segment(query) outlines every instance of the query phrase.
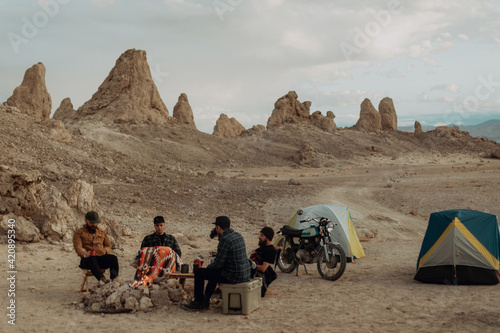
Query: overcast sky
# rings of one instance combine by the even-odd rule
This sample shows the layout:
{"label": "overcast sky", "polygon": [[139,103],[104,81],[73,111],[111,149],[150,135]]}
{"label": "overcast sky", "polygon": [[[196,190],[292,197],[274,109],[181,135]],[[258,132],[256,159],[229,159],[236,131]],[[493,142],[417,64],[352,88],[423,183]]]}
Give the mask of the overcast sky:
{"label": "overcast sky", "polygon": [[187,93],[198,130],[212,133],[215,122],[221,113],[234,117],[247,128],[257,124],[266,124],[277,99],[291,90],[296,90],[300,101],[312,101],[311,111],[334,111],[337,126],[352,126],[359,117],[360,105],[364,98],[369,98],[377,109],[381,98],[391,97],[395,104],[399,126],[410,125],[417,119],[424,125],[437,125],[453,123],[473,125],[491,119],[500,119],[500,0],[409,1],[237,0],[141,0],[0,0],[0,102],[4,102],[21,82],[26,69],[40,61],[47,68],[46,81],[55,111],[64,97],[70,97],[76,109],[90,98],[107,76],[121,54],[131,48],[146,50],[152,74],[160,94],[171,115],[181,92]]}

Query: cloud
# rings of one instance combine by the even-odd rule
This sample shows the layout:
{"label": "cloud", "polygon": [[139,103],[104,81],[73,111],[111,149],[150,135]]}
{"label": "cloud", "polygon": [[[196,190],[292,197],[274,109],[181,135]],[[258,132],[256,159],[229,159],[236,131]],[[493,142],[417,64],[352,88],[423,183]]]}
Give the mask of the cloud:
{"label": "cloud", "polygon": [[443,96],[439,96],[434,100],[448,103],[457,103],[458,100],[457,97]]}
{"label": "cloud", "polygon": [[425,66],[433,66],[431,67],[439,66],[439,62],[435,59],[430,58],[428,57],[424,57],[423,59],[422,57],[422,62],[423,62]]}
{"label": "cloud", "polygon": [[405,75],[399,72],[396,68],[393,68],[384,72],[377,72],[377,75],[382,76],[389,78],[404,78],[405,76]]}
{"label": "cloud", "polygon": [[461,33],[456,36],[462,40],[467,41],[469,40],[469,37],[465,34]]}
{"label": "cloud", "polygon": [[287,46],[302,52],[307,53],[312,53],[321,52],[322,48],[321,44],[314,35],[308,34],[301,30],[297,28],[293,27],[294,28],[289,28],[283,32],[282,39],[282,45]]}
{"label": "cloud", "polygon": [[449,83],[451,84],[445,84],[432,86],[431,89],[432,90],[445,91],[449,92],[458,93],[460,89],[460,87],[459,85],[454,83]]}
{"label": "cloud", "polygon": [[119,0],[91,0],[91,4],[95,6],[99,6],[100,7],[112,5],[116,4]]}
{"label": "cloud", "polygon": [[429,101],[429,97],[427,93],[424,92],[422,93],[418,96],[418,100],[422,102],[426,102]]}
{"label": "cloud", "polygon": [[323,94],[330,102],[330,104],[336,107],[359,106],[366,97],[371,100],[373,104],[377,103],[387,94],[384,92],[377,92],[362,90],[342,90],[340,91],[332,91],[324,92]]}

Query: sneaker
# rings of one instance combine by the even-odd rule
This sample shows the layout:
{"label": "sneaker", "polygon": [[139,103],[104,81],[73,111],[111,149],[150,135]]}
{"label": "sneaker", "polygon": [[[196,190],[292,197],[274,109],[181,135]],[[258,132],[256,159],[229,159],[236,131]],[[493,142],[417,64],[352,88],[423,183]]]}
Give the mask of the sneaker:
{"label": "sneaker", "polygon": [[181,305],[182,308],[188,310],[201,310],[205,309],[204,303],[202,302],[197,301],[193,301],[189,303],[187,302],[183,302]]}

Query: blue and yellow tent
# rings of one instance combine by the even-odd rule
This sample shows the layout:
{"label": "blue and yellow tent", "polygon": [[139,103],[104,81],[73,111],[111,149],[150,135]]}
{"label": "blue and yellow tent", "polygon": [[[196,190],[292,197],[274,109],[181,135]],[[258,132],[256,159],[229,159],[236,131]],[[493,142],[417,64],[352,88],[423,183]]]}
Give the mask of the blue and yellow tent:
{"label": "blue and yellow tent", "polygon": [[417,271],[414,279],[425,283],[462,284],[499,284],[500,235],[497,216],[473,210],[450,210],[430,214],[429,223],[423,241],[417,264]]}

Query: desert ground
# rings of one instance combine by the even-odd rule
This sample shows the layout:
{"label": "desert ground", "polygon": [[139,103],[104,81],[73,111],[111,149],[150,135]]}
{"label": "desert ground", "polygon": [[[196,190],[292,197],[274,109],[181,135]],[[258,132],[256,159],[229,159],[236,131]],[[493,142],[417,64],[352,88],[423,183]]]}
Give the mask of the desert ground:
{"label": "desert ground", "polygon": [[[103,314],[84,313],[77,305],[83,297],[79,291],[81,273],[77,266],[78,260],[70,244],[52,244],[45,242],[18,245],[17,252],[18,277],[16,294],[17,306],[16,326],[2,325],[9,332],[82,332],[97,328],[109,332],[137,331],[172,332],[216,331],[220,332],[269,330],[273,332],[328,331],[337,329],[349,332],[496,332],[500,324],[497,300],[500,296],[500,286],[455,286],[423,284],[412,280],[429,213],[433,211],[456,208],[478,209],[499,215],[500,161],[464,155],[453,155],[433,161],[431,156],[397,159],[388,164],[373,159],[368,165],[351,167],[340,172],[331,168],[297,169],[280,167],[221,170],[219,174],[236,173],[240,179],[251,181],[255,186],[262,182],[279,186],[293,177],[303,183],[282,196],[272,197],[250,215],[233,219],[233,228],[244,235],[248,251],[256,247],[258,230],[263,225],[269,225],[276,229],[288,222],[297,208],[318,203],[330,203],[349,206],[367,256],[348,264],[345,274],[339,280],[332,282],[321,279],[314,266],[309,264],[309,276],[301,268],[298,276],[278,272],[278,278],[270,288],[278,294],[264,297],[260,308],[249,315],[223,315],[220,305],[201,312],[186,312],[177,304],[145,313]],[[216,248],[216,241],[209,239],[211,217],[207,216],[205,223],[194,226],[187,220],[170,219],[168,212],[163,212],[167,219],[167,231],[177,235],[186,261],[199,255],[207,258],[209,252]],[[122,277],[132,280],[134,269],[128,264],[136,251],[143,236],[152,230],[152,215],[147,212],[134,220],[135,208],[123,212],[128,218],[114,217],[133,229],[133,236],[126,239],[118,253]],[[192,292],[192,281],[187,281],[186,289]],[[2,279],[2,291],[7,289],[6,279]],[[7,269],[4,259],[0,266],[4,273]],[[254,220],[254,214],[265,218]],[[6,253],[6,244],[0,247]]]}

